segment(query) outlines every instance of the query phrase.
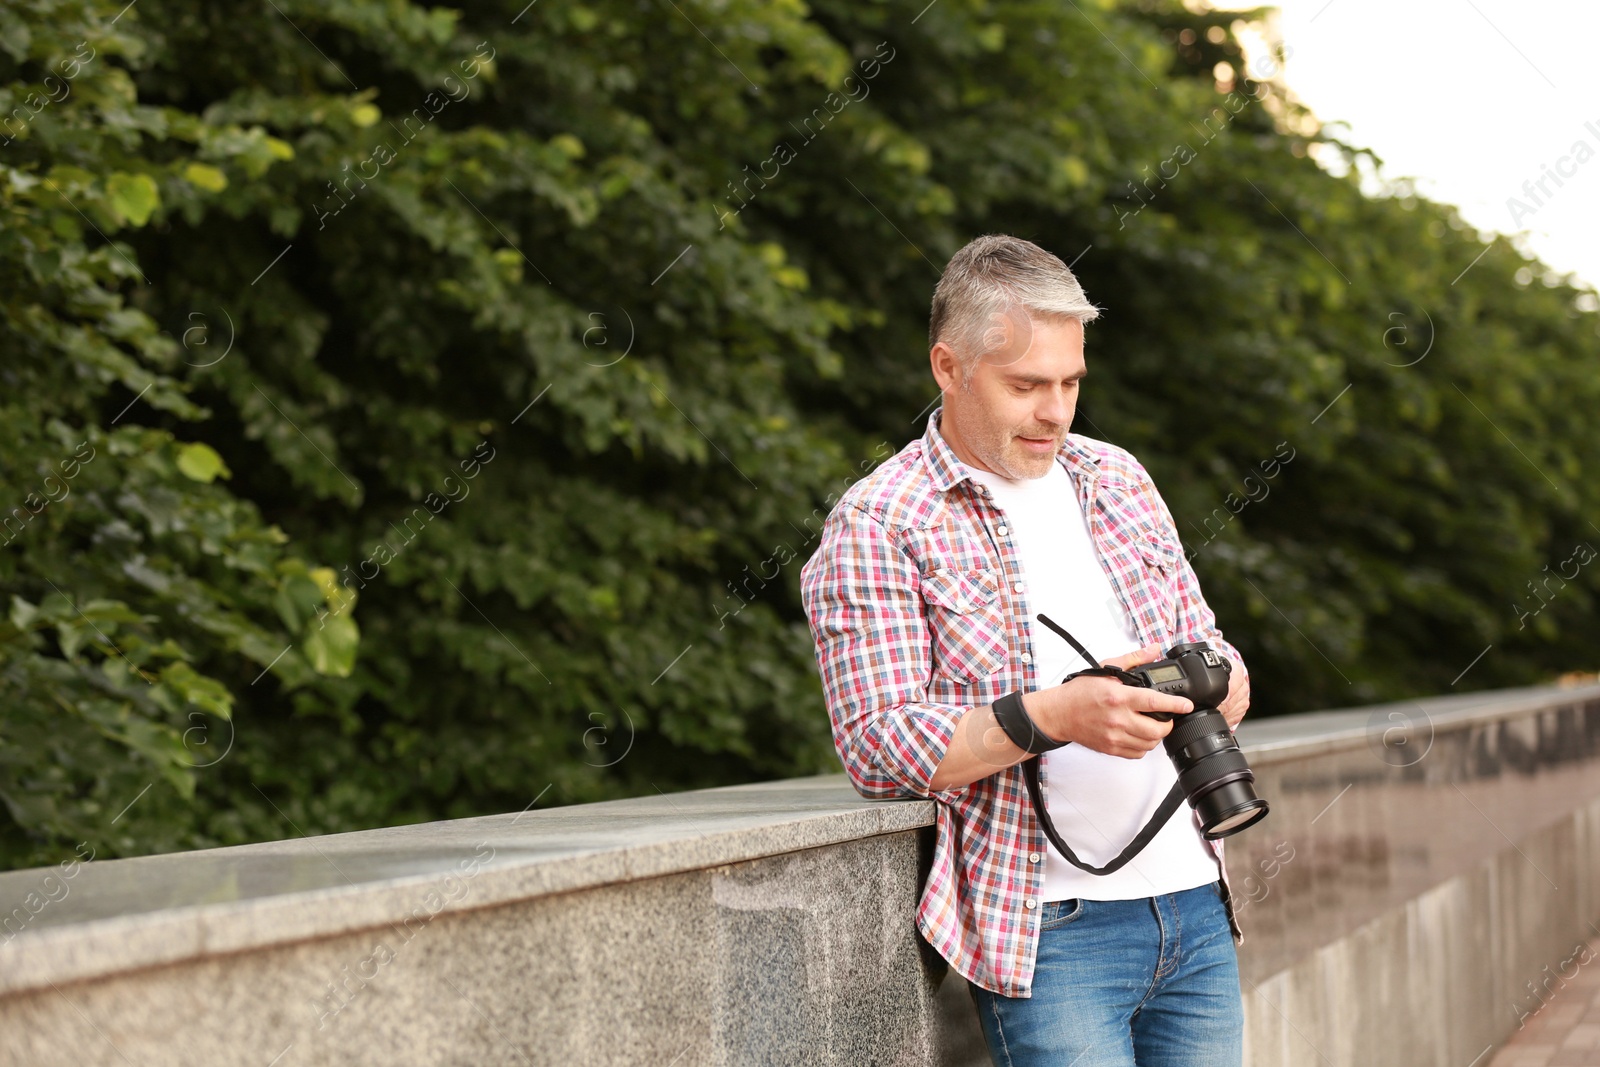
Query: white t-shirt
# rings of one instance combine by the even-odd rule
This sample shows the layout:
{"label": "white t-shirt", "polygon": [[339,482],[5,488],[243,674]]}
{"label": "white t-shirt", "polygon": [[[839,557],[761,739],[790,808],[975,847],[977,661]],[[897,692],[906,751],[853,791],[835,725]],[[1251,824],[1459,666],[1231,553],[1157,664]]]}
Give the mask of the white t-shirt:
{"label": "white t-shirt", "polygon": [[[972,476],[991,489],[991,500],[1003,514],[993,529],[998,543],[1010,539],[1020,560],[1030,617],[1026,620],[1041,689],[1054,685],[1067,675],[1090,666],[1071,646],[1035,617],[1045,613],[1102,661],[1142,647],[1131,619],[1101,565],[1072,476],[1059,461],[1042,478],[1016,481],[975,469]],[[1159,806],[1176,779],[1175,768],[1162,745],[1135,760],[1104,754],[1074,743],[1045,754],[1046,803],[1055,828],[1083,862],[1101,867],[1120,854]],[[1071,865],[1053,846],[1047,844],[1043,901],[1065,899],[1124,900],[1178,892],[1217,881],[1220,873],[1210,848],[1200,836],[1186,802],[1135,858],[1115,873],[1094,876]]]}

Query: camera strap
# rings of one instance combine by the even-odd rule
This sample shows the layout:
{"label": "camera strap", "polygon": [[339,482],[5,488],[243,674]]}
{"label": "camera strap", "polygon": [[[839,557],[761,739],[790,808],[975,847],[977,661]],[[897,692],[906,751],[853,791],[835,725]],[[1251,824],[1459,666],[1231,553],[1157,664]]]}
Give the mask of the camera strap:
{"label": "camera strap", "polygon": [[1118,856],[1102,867],[1096,867],[1082,861],[1060,835],[1050,817],[1042,794],[1036,757],[1027,760],[1021,765],[1032,805],[1048,840],[1067,861],[1079,869],[1094,875],[1108,875],[1122,868],[1142,851],[1185,801],[1185,796],[1180,785],[1175,783],[1156,811],[1129,844]]}
{"label": "camera strap", "polygon": [[[1104,866],[1096,867],[1082,861],[1060,835],[1049,815],[1039,779],[1039,758],[1035,757],[1022,762],[1022,771],[1032,805],[1047,838],[1061,856],[1078,869],[1094,875],[1107,875],[1119,870],[1140,853],[1186,800],[1180,784],[1175,782],[1152,816],[1124,850]],[[1103,676],[1116,678],[1124,684],[1136,687],[1147,687],[1144,679],[1118,667],[1108,666],[1095,666],[1067,676],[1062,683],[1080,676]],[[1090,663],[1097,663],[1094,657],[1065,630],[1041,614],[1039,619],[1065,639]]]}

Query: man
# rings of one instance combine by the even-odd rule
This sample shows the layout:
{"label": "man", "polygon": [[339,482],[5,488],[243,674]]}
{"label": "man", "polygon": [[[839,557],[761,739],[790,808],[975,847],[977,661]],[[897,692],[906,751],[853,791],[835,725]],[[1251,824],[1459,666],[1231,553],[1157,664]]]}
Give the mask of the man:
{"label": "man", "polygon": [[1089,665],[1035,616],[1050,616],[1104,663],[1125,667],[1152,661],[1180,641],[1206,641],[1233,663],[1229,695],[1220,710],[1236,726],[1249,705],[1248,676],[1236,650],[1223,639],[1182,551],[1172,518],[1142,465],[1122,448],[1069,432],[1085,368],[1083,326],[1099,314],[1062,260],[1026,240],[986,235],[957,252],[941,275],[931,309],[930,362],[943,398],[922,435],[849,490],[834,509],[801,580],[838,750],[856,789],[868,797],[919,796],[937,801],[936,851],[916,919],[922,936],[968,981],[992,1057],[1007,1067],[1038,1064],[1080,1067],[1237,1067],[1242,1057],[1242,1016],[1234,942],[1237,931],[1221,870],[1221,844],[1206,842],[1185,804],[1130,863],[1106,876],[1080,871],[1049,845],[1028,799],[1020,764],[1033,757],[1015,737],[1019,720],[1060,746],[1038,756],[1047,811],[1074,853],[1092,866],[1107,866],[1155,812],[1176,776],[1160,741],[1173,726],[1141,712],[1188,712],[1190,701],[1101,677],[1062,678]]}

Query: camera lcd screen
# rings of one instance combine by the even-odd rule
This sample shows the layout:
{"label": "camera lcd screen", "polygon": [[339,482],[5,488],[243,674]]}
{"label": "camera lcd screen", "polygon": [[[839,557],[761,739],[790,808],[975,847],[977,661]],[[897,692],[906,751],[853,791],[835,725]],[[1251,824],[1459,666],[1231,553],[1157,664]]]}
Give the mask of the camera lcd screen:
{"label": "camera lcd screen", "polygon": [[1148,672],[1147,677],[1151,684],[1160,684],[1180,680],[1184,677],[1182,670],[1173,664],[1154,669]]}

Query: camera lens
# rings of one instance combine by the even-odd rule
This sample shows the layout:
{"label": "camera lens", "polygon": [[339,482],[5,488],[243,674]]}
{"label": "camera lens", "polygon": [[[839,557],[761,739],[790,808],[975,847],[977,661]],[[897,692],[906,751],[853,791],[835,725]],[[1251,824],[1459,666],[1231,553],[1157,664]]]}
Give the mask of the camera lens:
{"label": "camera lens", "polygon": [[1204,837],[1217,839],[1239,832],[1268,814],[1268,804],[1256,795],[1253,784],[1254,776],[1223,715],[1215,709],[1198,709],[1178,718],[1178,723],[1163,741],[1175,766],[1183,792],[1199,817]]}
{"label": "camera lens", "polygon": [[[1218,839],[1243,830],[1268,814],[1267,802],[1255,796],[1253,788],[1249,783],[1233,783],[1208,795],[1207,812],[1202,814],[1202,823],[1206,838]],[[1232,793],[1224,798],[1223,793]]]}

